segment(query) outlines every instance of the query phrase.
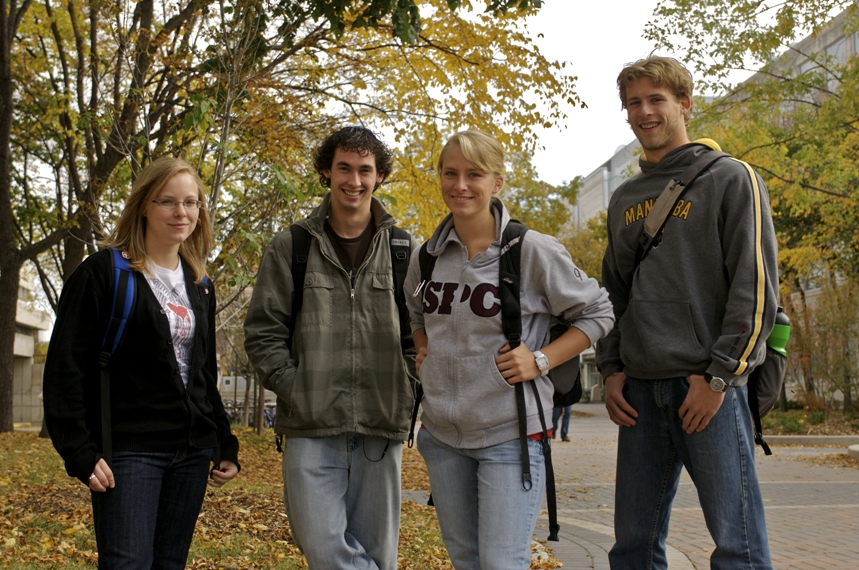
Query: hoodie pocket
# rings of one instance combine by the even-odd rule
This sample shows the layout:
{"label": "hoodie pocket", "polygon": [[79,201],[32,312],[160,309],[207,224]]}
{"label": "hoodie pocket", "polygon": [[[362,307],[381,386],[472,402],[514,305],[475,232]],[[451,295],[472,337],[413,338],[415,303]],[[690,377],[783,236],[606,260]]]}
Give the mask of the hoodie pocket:
{"label": "hoodie pocket", "polygon": [[708,352],[701,344],[697,335],[690,303],[679,300],[633,300],[621,321],[621,356],[625,364],[635,369],[657,371],[682,369],[694,366],[709,359]]}

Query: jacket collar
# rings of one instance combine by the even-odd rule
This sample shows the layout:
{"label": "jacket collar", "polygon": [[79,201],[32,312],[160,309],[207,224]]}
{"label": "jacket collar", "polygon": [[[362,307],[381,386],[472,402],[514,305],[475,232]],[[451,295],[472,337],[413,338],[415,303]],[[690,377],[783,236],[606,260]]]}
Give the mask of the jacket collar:
{"label": "jacket collar", "polygon": [[[331,195],[329,191],[323,198],[319,206],[316,207],[306,219],[296,222],[302,225],[312,234],[320,240],[324,232],[324,224],[328,216],[331,199]],[[387,211],[381,201],[372,196],[371,207],[371,211],[376,224],[376,234],[395,225],[395,219]]]}

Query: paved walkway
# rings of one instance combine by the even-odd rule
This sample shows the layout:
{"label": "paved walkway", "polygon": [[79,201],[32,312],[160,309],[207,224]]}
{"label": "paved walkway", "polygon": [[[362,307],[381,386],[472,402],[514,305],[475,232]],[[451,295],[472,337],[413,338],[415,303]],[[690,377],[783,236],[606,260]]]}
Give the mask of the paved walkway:
{"label": "paved walkway", "polygon": [[[777,570],[859,569],[859,470],[819,464],[803,460],[831,453],[847,453],[845,448],[773,446],[773,456],[765,457],[762,452],[756,453],[756,464],[764,498],[773,563]],[[549,543],[565,569],[609,569],[607,553],[613,543],[613,509],[617,427],[610,421],[602,404],[578,404],[572,409],[594,415],[586,418],[571,417],[570,443],[554,441],[553,454],[558,494],[560,543]],[[706,528],[693,485],[684,470],[673,506],[668,542],[670,570],[707,569],[714,545]],[[539,540],[547,537],[548,519],[542,516],[535,535]]]}

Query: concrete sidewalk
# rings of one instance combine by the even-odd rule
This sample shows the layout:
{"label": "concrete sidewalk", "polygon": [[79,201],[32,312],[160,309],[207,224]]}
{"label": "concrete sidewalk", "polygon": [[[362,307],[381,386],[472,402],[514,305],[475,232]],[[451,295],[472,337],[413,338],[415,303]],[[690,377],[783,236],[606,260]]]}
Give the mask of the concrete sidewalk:
{"label": "concrete sidewalk", "polygon": [[[859,569],[859,470],[815,463],[815,459],[828,454],[845,454],[847,449],[773,445],[773,456],[766,457],[759,451],[756,455],[756,465],[764,498],[774,568],[778,570]],[[593,415],[585,418],[571,417],[570,443],[554,440],[553,452],[558,498],[560,543],[548,543],[565,569],[609,569],[607,554],[613,543],[613,512],[617,427],[609,420],[603,404],[578,404],[572,409]],[[715,547],[706,528],[693,484],[684,470],[672,509],[671,526],[668,538],[669,566],[672,570],[709,568],[709,557]],[[534,537],[544,541],[548,534],[548,519],[544,514],[539,521]]]}

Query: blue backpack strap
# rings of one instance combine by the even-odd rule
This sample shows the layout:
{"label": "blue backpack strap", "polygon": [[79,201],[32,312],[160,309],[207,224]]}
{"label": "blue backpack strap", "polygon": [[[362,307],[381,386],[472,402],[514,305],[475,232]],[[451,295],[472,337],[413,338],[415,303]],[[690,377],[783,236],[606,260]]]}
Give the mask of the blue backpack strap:
{"label": "blue backpack strap", "polygon": [[111,312],[108,326],[102,344],[102,353],[107,353],[108,358],[116,349],[122,338],[133,304],[135,292],[135,285],[133,276],[127,259],[124,258],[119,250],[111,248],[112,273],[113,283]]}
{"label": "blue backpack strap", "polygon": [[102,448],[102,454],[109,467],[112,462],[112,440],[111,433],[112,429],[110,403],[110,386],[109,363],[112,354],[120,344],[134,303],[135,295],[135,280],[127,260],[119,250],[111,248],[111,275],[113,279],[111,312],[106,332],[102,342],[102,349],[99,355],[100,373]]}

